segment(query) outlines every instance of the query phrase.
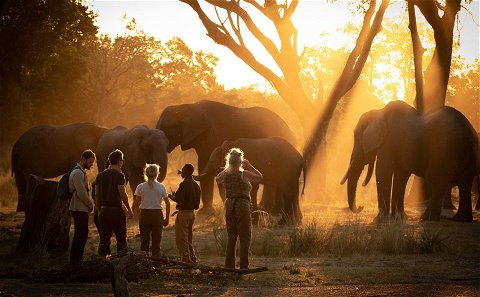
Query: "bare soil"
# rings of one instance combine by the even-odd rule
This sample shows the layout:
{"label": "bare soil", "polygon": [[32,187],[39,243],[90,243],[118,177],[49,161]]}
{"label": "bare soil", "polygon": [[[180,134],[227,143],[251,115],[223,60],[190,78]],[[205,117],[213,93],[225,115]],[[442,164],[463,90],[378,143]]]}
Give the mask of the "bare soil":
{"label": "bare soil", "polygon": [[[251,256],[251,267],[267,266],[270,271],[241,276],[231,275],[216,277],[201,274],[200,270],[164,271],[166,275],[128,284],[131,296],[398,296],[480,296],[480,225],[478,221],[471,223],[459,223],[444,219],[440,222],[426,223],[418,222],[420,210],[408,209],[410,224],[440,229],[447,248],[443,251],[427,254],[390,255],[386,254],[358,254],[339,256],[328,253],[315,257],[289,257],[285,255]],[[68,254],[54,259],[41,255],[20,255],[12,253],[18,240],[23,220],[23,214],[15,213],[13,208],[0,209],[0,296],[113,296],[111,285],[104,283],[47,283],[35,281],[30,277],[34,272],[55,265],[66,265]],[[198,215],[194,233],[194,242],[202,265],[222,266],[223,256],[216,246],[213,231],[221,222],[221,212],[212,219]],[[353,215],[341,207],[303,203],[305,221],[315,218],[325,225],[352,220]],[[169,226],[164,231],[161,250],[168,255],[175,255],[173,227]],[[94,260],[98,236],[92,222],[85,257]],[[135,221],[129,221],[129,248],[139,249],[138,228]],[[274,240],[289,240],[283,236],[294,230],[290,227],[275,227],[270,230]],[[375,206],[370,206],[359,219],[369,226],[376,212]],[[11,271],[20,271],[28,278],[13,279]],[[254,237],[263,234],[258,228],[254,232]],[[451,217],[451,212],[446,211],[443,215]],[[480,213],[474,212],[477,221],[480,217]]]}

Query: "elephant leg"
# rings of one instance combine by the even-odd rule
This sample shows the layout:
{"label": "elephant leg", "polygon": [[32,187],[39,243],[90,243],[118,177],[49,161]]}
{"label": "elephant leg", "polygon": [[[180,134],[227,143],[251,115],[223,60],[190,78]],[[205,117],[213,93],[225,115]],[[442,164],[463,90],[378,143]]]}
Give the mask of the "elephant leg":
{"label": "elephant leg", "polygon": [[431,182],[425,181],[427,188],[428,197],[430,197],[427,207],[424,213],[421,217],[421,220],[435,221],[439,221],[441,217],[441,210],[442,202],[445,196],[450,194],[451,190],[452,189],[448,186],[433,185]]}
{"label": "elephant leg", "polygon": [[[202,208],[198,211],[205,214],[210,215],[214,213],[213,204],[213,199],[214,179],[214,175],[208,173],[200,182],[201,192]],[[198,169],[201,173],[205,168],[208,162],[210,154],[204,154],[207,156],[202,158],[203,154],[197,151],[198,156]]]}
{"label": "elephant leg", "polygon": [[385,158],[379,158],[377,162],[376,171],[377,191],[379,212],[377,216],[374,220],[374,222],[379,223],[383,222],[387,219],[390,212],[390,199],[392,187],[392,178],[393,172],[392,168],[393,166],[390,161],[386,160],[381,160]]}
{"label": "elephant leg", "polygon": [[27,189],[28,187],[27,180],[24,175],[19,173],[15,172],[15,180],[17,188],[18,194],[17,210],[15,211],[20,212],[25,211],[26,207],[26,200]]}
{"label": "elephant leg", "polygon": [[268,185],[264,185],[263,193],[262,195],[261,208],[266,211],[270,213],[278,213],[277,204],[275,201],[277,197],[277,190],[275,186]]}
{"label": "elephant leg", "polygon": [[258,206],[257,201],[257,195],[259,187],[259,184],[257,183],[252,183],[251,195],[252,213],[252,219],[253,223],[257,225],[259,220]]}
{"label": "elephant leg", "polygon": [[302,215],[300,210],[299,201],[299,193],[298,189],[299,187],[298,183],[286,191],[282,191],[283,204],[282,211],[282,215],[286,222],[296,225],[300,224],[302,219]]}
{"label": "elephant leg", "polygon": [[465,178],[461,180],[458,186],[459,188],[459,206],[458,210],[453,219],[457,221],[473,221],[472,207],[471,198],[471,190],[473,179],[472,177],[468,178]]}
{"label": "elephant leg", "polygon": [[395,220],[405,220],[406,218],[404,208],[405,191],[407,182],[410,175],[406,173],[400,172],[396,172],[394,175],[393,181],[392,204],[392,218]]}
{"label": "elephant leg", "polygon": [[455,210],[456,208],[453,203],[453,197],[450,193],[450,195],[445,196],[443,200],[442,207],[442,208],[447,209]]}
{"label": "elephant leg", "polygon": [[222,202],[225,203],[226,198],[226,194],[224,185],[223,183],[221,184],[217,184],[217,186]]}
{"label": "elephant leg", "polygon": [[213,176],[209,175],[200,181],[200,185],[202,194],[201,195],[203,207],[200,210],[201,213],[209,214],[213,214],[214,211],[213,206],[213,192],[214,180]]}

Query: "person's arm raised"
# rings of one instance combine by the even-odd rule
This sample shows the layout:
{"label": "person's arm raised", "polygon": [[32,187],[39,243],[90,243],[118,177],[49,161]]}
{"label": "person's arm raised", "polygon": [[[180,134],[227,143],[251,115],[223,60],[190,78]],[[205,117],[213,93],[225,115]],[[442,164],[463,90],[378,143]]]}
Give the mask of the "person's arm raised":
{"label": "person's arm raised", "polygon": [[259,171],[246,159],[244,159],[242,163],[243,168],[245,169],[242,178],[243,176],[244,181],[255,182],[259,182],[263,177],[263,176],[260,171]]}

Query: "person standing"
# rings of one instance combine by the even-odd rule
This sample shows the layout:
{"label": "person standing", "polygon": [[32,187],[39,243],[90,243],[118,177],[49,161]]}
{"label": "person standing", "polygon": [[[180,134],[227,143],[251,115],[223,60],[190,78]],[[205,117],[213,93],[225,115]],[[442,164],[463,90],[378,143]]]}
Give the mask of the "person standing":
{"label": "person standing", "polygon": [[98,252],[102,256],[111,254],[110,243],[112,233],[114,234],[117,242],[117,254],[125,254],[127,250],[126,233],[127,229],[126,224],[126,216],[121,204],[124,204],[128,212],[129,218],[133,218],[133,213],[129,205],[128,198],[126,191],[126,180],[121,168],[123,164],[123,153],[117,149],[109,154],[108,159],[110,163],[109,167],[98,175],[96,181],[96,198],[98,202],[99,209],[100,243]]}
{"label": "person standing", "polygon": [[218,184],[224,184],[226,193],[225,210],[227,233],[227,243],[225,263],[226,268],[235,269],[235,251],[237,239],[240,238],[240,269],[248,269],[249,263],[248,256],[251,239],[251,227],[252,225],[250,192],[252,187],[250,182],[259,182],[263,177],[261,173],[245,159],[243,151],[238,148],[232,148],[227,155],[225,169],[216,176],[216,180]]}
{"label": "person standing", "polygon": [[175,235],[177,248],[179,251],[181,261],[183,262],[196,264],[198,262],[192,242],[193,240],[193,227],[195,220],[195,210],[198,210],[200,202],[201,191],[199,185],[193,180],[192,175],[194,171],[194,168],[192,164],[185,164],[181,171],[181,175],[184,180],[181,182],[177,191],[172,193],[170,198],[177,203],[176,208],[178,211],[175,223]]}
{"label": "person standing", "polygon": [[90,150],[84,150],[81,155],[80,161],[71,172],[69,178],[69,190],[73,193],[70,201],[69,208],[70,214],[73,218],[74,230],[74,234],[71,245],[70,254],[70,264],[77,264],[83,259],[84,249],[88,236],[88,224],[89,214],[93,209],[94,203],[93,199],[89,197],[89,189],[87,176],[85,171],[90,169],[93,165],[95,161],[95,154]]}
{"label": "person standing", "polygon": [[[147,164],[144,170],[144,177],[146,182],[139,184],[134,192],[135,198],[134,208],[138,203],[140,208],[139,225],[141,240],[141,250],[148,254],[150,251],[150,236],[152,243],[152,256],[156,257],[160,257],[160,244],[162,236],[163,227],[169,225],[170,208],[170,204],[165,186],[157,180],[159,174],[160,166],[156,164]],[[166,218],[163,217],[162,202],[162,198],[166,206]]]}

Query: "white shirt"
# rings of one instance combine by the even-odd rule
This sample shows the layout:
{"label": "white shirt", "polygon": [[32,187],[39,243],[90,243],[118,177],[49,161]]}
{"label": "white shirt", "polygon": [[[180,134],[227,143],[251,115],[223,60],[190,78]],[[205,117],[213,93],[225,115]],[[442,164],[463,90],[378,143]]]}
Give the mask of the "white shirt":
{"label": "white shirt", "polygon": [[162,204],[161,206],[162,199],[167,197],[167,192],[165,186],[161,183],[154,181],[151,185],[147,182],[142,183],[138,185],[135,191],[134,195],[142,197],[140,207],[140,209],[162,209]]}

